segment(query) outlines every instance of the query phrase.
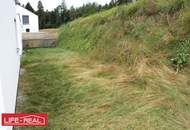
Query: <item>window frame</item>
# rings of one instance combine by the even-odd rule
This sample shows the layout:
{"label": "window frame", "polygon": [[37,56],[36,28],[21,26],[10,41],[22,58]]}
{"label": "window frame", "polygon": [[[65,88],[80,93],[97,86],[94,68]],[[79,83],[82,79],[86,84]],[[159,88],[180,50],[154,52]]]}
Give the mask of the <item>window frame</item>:
{"label": "window frame", "polygon": [[22,15],[23,26],[24,25],[29,25],[30,21],[29,20],[29,15]]}

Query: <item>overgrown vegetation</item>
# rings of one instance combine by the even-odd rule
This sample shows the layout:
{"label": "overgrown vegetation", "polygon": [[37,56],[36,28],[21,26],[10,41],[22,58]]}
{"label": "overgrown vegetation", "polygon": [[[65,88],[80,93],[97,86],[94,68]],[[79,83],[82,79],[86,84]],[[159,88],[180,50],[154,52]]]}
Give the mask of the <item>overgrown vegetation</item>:
{"label": "overgrown vegetation", "polygon": [[[190,42],[189,38],[190,30],[188,29],[190,17],[188,11],[190,11],[189,0],[156,0],[139,0],[138,2],[128,5],[119,6],[85,18],[81,18],[61,27],[58,34],[60,34],[58,47],[53,49],[39,49],[29,50],[23,58],[22,67],[25,71],[21,77],[19,94],[17,112],[22,113],[48,113],[49,117],[49,126],[36,128],[32,127],[28,128],[17,128],[20,130],[37,130],[35,129],[44,130],[62,129],[75,130],[190,130],[190,71],[189,62]],[[181,71],[176,74],[176,69]]]}
{"label": "overgrown vegetation", "polygon": [[[161,56],[165,56],[160,59],[159,63],[168,62],[169,57],[175,57],[174,51],[175,53],[178,48],[176,48],[178,41],[182,41],[188,39],[189,31],[189,23],[190,16],[188,12],[190,12],[189,0],[168,0],[170,1],[160,0],[155,1],[153,0],[139,0],[138,2],[127,5],[116,7],[108,11],[103,12],[86,18],[80,19],[63,26],[60,30],[60,47],[65,48],[90,54],[92,57],[107,61],[121,63],[127,63],[134,66],[139,63],[142,58],[148,58],[153,61]],[[176,67],[179,68],[183,67],[180,65],[176,65],[180,67]]]}
{"label": "overgrown vegetation", "polygon": [[16,130],[61,130],[61,129],[76,130],[145,130],[149,129],[154,130],[187,130],[190,128],[189,124],[190,116],[190,99],[189,92],[190,94],[189,80],[190,72],[186,75],[177,74],[177,75],[165,66],[152,66],[150,67],[148,59],[142,59],[136,70],[132,70],[127,66],[122,66],[111,63],[103,63],[90,59],[88,56],[84,57],[77,53],[66,50],[57,48],[53,49],[39,49],[29,50],[22,60],[23,75],[21,77],[19,85],[19,91],[17,103],[17,113],[47,113],[49,116],[49,125],[46,127],[16,127]]}
{"label": "overgrown vegetation", "polygon": [[179,70],[183,68],[188,62],[189,64],[190,54],[190,40],[186,40],[186,41],[181,42],[178,49],[177,50],[175,58],[172,59],[173,62],[176,66],[177,72],[179,72]]}

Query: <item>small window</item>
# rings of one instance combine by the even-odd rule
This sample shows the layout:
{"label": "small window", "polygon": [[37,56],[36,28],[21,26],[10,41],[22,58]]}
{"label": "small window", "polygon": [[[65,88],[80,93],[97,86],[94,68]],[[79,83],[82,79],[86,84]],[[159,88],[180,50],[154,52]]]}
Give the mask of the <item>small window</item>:
{"label": "small window", "polygon": [[24,15],[22,16],[23,22],[24,25],[28,25],[29,23],[29,16],[28,15]]}
{"label": "small window", "polygon": [[30,32],[30,29],[26,29],[26,32]]}

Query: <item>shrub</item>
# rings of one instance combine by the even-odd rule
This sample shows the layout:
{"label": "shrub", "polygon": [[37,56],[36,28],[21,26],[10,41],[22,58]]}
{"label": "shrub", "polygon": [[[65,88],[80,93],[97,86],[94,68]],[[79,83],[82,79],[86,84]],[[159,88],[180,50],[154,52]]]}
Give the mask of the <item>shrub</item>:
{"label": "shrub", "polygon": [[189,62],[190,54],[189,55],[190,47],[190,40],[186,40],[182,42],[181,42],[176,53],[176,56],[172,59],[171,59],[173,63],[176,67],[177,72],[181,69]]}

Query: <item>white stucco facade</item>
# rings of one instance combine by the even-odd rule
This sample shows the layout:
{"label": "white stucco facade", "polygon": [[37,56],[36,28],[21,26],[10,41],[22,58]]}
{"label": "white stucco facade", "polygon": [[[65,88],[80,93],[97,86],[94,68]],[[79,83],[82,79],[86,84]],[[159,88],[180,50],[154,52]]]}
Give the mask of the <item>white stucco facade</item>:
{"label": "white stucco facade", "polygon": [[[20,64],[20,57],[22,52],[22,48],[21,35],[20,28],[18,27],[19,23],[19,19],[16,13],[15,1],[13,0],[7,0],[2,3],[4,4],[0,4],[0,16],[1,20],[0,21],[0,49],[0,119],[2,113],[13,113],[15,112],[15,108],[17,91],[19,74]],[[10,130],[13,128],[11,127],[2,127],[1,124],[1,118],[0,120],[0,130]]]}
{"label": "white stucco facade", "polygon": [[[16,5],[17,14],[19,15],[21,22],[22,26],[21,24],[22,32],[39,32],[39,24],[38,17],[37,15],[22,7],[18,5]],[[28,19],[27,22],[27,24],[23,17],[26,17]]]}

